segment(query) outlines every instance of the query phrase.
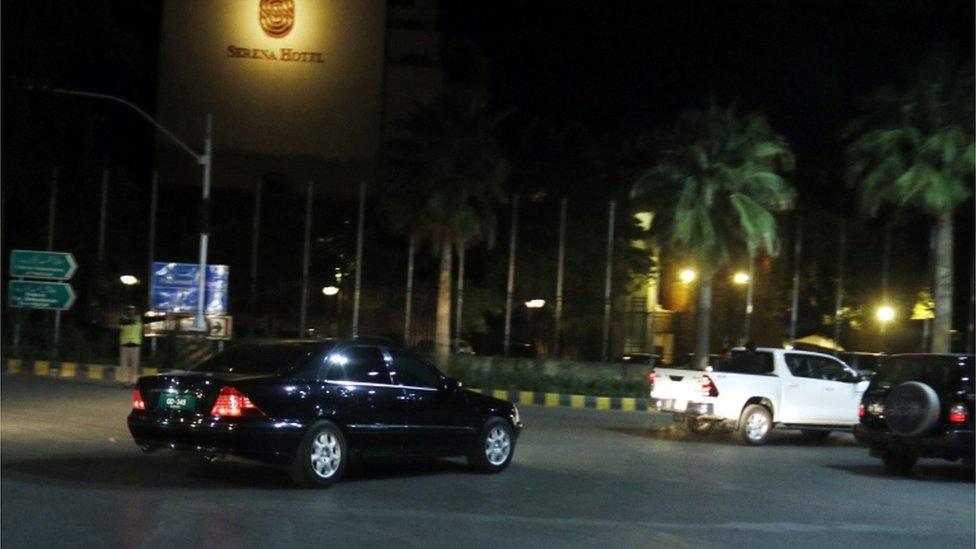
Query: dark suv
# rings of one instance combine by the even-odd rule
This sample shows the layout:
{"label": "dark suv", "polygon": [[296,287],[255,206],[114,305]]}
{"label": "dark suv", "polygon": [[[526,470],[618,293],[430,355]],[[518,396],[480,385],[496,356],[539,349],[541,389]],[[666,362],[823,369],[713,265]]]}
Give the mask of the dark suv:
{"label": "dark suv", "polygon": [[930,354],[908,354],[885,357],[862,398],[859,411],[860,423],[854,427],[855,439],[870,446],[871,455],[882,459],[889,473],[908,474],[919,458],[941,458],[954,461],[961,459],[967,467],[973,467],[974,451],[974,376],[974,355]]}

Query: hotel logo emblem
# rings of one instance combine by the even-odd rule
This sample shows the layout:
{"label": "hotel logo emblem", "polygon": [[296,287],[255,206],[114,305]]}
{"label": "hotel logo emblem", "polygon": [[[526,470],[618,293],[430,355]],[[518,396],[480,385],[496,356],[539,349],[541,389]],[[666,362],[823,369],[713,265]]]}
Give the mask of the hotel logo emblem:
{"label": "hotel logo emblem", "polygon": [[259,11],[259,20],[262,28],[267,35],[273,38],[281,38],[287,35],[291,30],[294,24],[294,15],[295,11],[294,0],[260,0]]}

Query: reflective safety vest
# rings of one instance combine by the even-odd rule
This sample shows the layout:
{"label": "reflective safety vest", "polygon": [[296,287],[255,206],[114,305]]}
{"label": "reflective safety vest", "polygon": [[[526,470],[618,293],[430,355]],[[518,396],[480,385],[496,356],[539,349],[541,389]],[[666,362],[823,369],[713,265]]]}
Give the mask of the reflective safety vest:
{"label": "reflective safety vest", "polygon": [[141,345],[143,340],[143,329],[141,319],[137,318],[131,323],[124,323],[120,325],[119,342],[120,345]]}

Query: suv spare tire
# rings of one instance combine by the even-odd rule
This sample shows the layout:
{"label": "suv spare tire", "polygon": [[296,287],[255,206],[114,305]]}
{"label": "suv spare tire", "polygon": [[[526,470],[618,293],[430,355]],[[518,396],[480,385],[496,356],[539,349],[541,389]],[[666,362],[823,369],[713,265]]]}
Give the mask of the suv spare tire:
{"label": "suv spare tire", "polygon": [[940,413],[940,403],[938,395],[929,385],[914,381],[910,381],[901,384],[892,389],[885,401],[884,408],[887,424],[891,431],[899,435],[912,436],[922,435],[930,431],[938,421]]}

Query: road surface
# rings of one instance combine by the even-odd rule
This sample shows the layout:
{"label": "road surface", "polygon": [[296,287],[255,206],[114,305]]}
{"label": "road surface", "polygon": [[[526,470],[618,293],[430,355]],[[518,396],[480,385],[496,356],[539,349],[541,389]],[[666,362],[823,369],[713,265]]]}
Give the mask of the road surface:
{"label": "road surface", "polygon": [[327,491],[295,489],[284,471],[240,462],[189,469],[169,451],[144,456],[132,443],[125,426],[132,390],[16,375],[1,376],[2,499],[0,541],[4,547],[313,547],[361,547],[401,545],[423,547],[743,547],[974,547],[974,485],[958,464],[922,461],[913,479],[884,477],[880,464],[848,434],[835,434],[825,442],[811,443],[790,432],[776,433],[767,447],[740,447],[723,434],[698,439],[671,426],[669,418],[661,414],[531,407],[521,410],[525,427],[511,467],[498,476],[469,473],[462,462],[448,460],[408,465],[367,465]]}

